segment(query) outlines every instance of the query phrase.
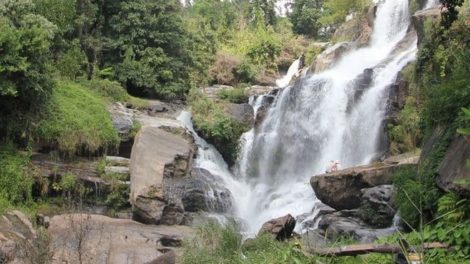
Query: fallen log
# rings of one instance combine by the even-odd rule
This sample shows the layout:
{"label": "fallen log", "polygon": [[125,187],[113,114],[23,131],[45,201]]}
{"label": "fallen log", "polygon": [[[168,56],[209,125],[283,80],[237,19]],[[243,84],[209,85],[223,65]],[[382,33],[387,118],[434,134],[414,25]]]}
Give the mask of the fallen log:
{"label": "fallen log", "polygon": [[[388,244],[383,244],[379,245],[373,244],[359,244],[353,245],[328,248],[313,249],[311,250],[313,254],[324,256],[354,256],[363,254],[376,253],[384,253],[393,254],[402,252],[403,248],[398,245]],[[424,243],[423,245],[415,246],[411,246],[405,251],[412,252],[422,252],[426,250],[433,249],[449,249],[449,245],[438,242],[433,242],[431,243]]]}

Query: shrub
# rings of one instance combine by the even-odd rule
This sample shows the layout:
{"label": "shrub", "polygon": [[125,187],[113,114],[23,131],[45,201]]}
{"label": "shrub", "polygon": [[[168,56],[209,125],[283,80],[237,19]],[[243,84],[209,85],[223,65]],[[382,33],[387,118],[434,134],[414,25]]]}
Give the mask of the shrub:
{"label": "shrub", "polygon": [[58,149],[64,156],[71,156],[75,154],[95,153],[98,151],[105,151],[111,148],[116,148],[119,141],[119,136],[113,125],[106,107],[106,102],[103,98],[81,85],[67,82],[61,82],[53,94],[52,100],[47,106],[44,117],[39,123],[36,132],[36,137],[47,142]]}
{"label": "shrub", "polygon": [[96,92],[103,97],[112,99],[112,101],[117,101],[124,102],[130,100],[130,97],[125,89],[121,85],[121,84],[115,81],[111,81],[107,79],[100,79],[96,78],[91,80],[82,80],[81,82],[83,85]]}
{"label": "shrub", "polygon": [[229,102],[238,104],[245,103],[248,101],[248,96],[247,96],[244,88],[236,88],[234,89],[223,89],[218,92],[218,97],[221,99],[229,101]]}
{"label": "shrub", "polygon": [[30,167],[29,169],[30,155],[18,152],[11,144],[0,146],[0,214],[8,207],[21,205],[32,201],[32,193],[33,177],[29,174],[31,171]]}
{"label": "shrub", "polygon": [[204,96],[203,94],[196,90],[192,90],[189,95],[188,99],[193,115],[193,119],[195,127],[202,137],[212,144],[217,148],[228,164],[233,165],[237,157],[238,147],[238,142],[241,135],[248,130],[247,126],[233,119],[225,114],[222,105]]}
{"label": "shrub", "polygon": [[223,53],[219,53],[216,58],[215,62],[211,67],[209,71],[210,77],[218,84],[231,85],[235,85],[237,81],[235,75],[237,67],[240,65],[240,60],[237,58],[231,55]]}

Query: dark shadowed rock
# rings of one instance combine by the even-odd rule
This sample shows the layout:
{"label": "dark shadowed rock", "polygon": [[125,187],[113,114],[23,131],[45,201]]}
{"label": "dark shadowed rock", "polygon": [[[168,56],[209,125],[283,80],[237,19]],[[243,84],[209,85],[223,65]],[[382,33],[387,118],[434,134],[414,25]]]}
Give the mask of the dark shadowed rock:
{"label": "dark shadowed rock", "polygon": [[165,247],[180,247],[182,246],[182,242],[181,237],[169,235],[165,235],[160,239],[160,243]]}
{"label": "dark shadowed rock", "polygon": [[363,195],[362,196],[361,206],[359,207],[358,214],[360,218],[370,225],[377,228],[383,228],[388,227],[392,225],[394,216],[396,212],[392,203],[393,187],[392,185],[382,185],[374,187],[363,189],[361,191]]}
{"label": "dark shadowed rock", "polygon": [[296,223],[296,219],[289,214],[287,215],[279,218],[273,219],[265,223],[264,223],[259,232],[259,234],[268,233],[274,235],[277,240],[284,240],[290,238],[295,227]]}
{"label": "dark shadowed rock", "polygon": [[152,261],[145,263],[148,264],[175,264],[176,262],[176,253],[172,250],[168,250],[161,256],[157,258]]}
{"label": "dark shadowed rock", "polygon": [[387,184],[392,184],[392,179],[395,172],[399,169],[409,166],[415,167],[417,163],[407,163],[391,165],[380,163],[372,165],[355,167],[331,173],[313,176],[310,181],[312,187],[318,199],[319,199],[324,203],[338,210],[359,208],[361,202],[362,194],[361,189]]}
{"label": "dark shadowed rock", "polygon": [[470,197],[470,169],[467,165],[468,160],[470,160],[470,136],[459,136],[454,138],[446,152],[445,156],[439,167],[439,173],[437,180],[438,185],[444,190],[456,192],[467,197]]}

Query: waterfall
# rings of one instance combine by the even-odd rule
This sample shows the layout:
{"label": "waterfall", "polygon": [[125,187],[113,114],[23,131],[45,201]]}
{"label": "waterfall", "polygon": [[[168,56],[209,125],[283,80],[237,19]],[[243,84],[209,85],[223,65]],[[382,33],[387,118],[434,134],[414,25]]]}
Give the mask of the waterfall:
{"label": "waterfall", "polygon": [[286,75],[276,81],[276,85],[281,88],[288,86],[293,77],[296,75],[299,70],[300,64],[300,59],[297,59],[292,63],[287,72]]}
{"label": "waterfall", "polygon": [[[368,164],[381,155],[383,148],[381,139],[384,134],[384,117],[387,111],[388,89],[404,66],[415,59],[417,48],[416,34],[408,31],[410,25],[409,0],[385,0],[379,2],[373,32],[368,46],[354,50],[345,55],[330,69],[317,74],[302,77],[294,84],[283,89],[276,97],[263,122],[258,126],[243,135],[240,141],[240,155],[232,175],[218,152],[213,147],[197,136],[192,127],[189,113],[184,113],[180,118],[194,135],[199,149],[195,165],[206,169],[219,178],[231,192],[234,202],[234,215],[238,218],[245,220],[246,234],[255,234],[266,220],[289,214],[311,220],[316,214],[315,205],[318,201],[309,184],[310,177],[323,173],[330,160],[340,160],[342,168],[359,165]],[[264,99],[260,96],[249,100],[256,112]]]}
{"label": "waterfall", "polygon": [[424,8],[424,9],[428,9],[436,6],[440,4],[438,3],[441,1],[437,0],[429,0],[426,4]]}
{"label": "waterfall", "polygon": [[[245,183],[244,194],[246,203],[236,201],[238,217],[249,220],[249,233],[255,233],[266,220],[288,214],[297,215],[312,213],[312,208],[317,201],[308,182],[311,176],[322,173],[330,160],[340,160],[342,166],[346,167],[370,163],[380,152],[380,135],[382,135],[383,121],[388,98],[387,89],[404,66],[415,58],[416,48],[416,37],[397,48],[407,35],[410,19],[408,0],[387,0],[380,3],[369,46],[355,50],[346,55],[331,69],[315,75],[305,77],[283,91],[276,99],[261,126],[243,136],[245,141],[242,145],[236,178]],[[367,72],[371,81],[363,91],[359,91],[357,79]]]}

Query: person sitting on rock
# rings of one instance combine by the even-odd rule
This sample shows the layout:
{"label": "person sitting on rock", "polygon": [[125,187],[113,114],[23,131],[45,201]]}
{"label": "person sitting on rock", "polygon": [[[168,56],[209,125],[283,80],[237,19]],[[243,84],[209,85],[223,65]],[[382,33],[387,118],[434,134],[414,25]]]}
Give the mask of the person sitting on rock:
{"label": "person sitting on rock", "polygon": [[329,165],[327,167],[325,173],[329,173],[333,172],[333,169],[335,165],[335,161],[331,160]]}
{"label": "person sitting on rock", "polygon": [[339,170],[339,163],[340,165],[339,161],[335,161],[334,160],[333,165],[331,168],[330,172],[335,172]]}

